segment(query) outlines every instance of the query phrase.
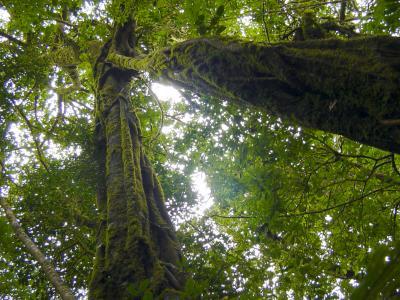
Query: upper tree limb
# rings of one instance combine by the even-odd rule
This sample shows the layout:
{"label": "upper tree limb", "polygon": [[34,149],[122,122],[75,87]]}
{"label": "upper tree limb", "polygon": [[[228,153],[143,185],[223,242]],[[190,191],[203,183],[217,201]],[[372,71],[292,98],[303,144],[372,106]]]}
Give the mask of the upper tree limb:
{"label": "upper tree limb", "polygon": [[237,41],[205,38],[187,41],[144,57],[128,57],[111,52],[107,59],[118,67],[149,72],[157,77],[162,77],[184,88],[252,105],[283,118],[294,120],[301,125],[343,135],[356,141],[400,154],[400,129],[399,125],[387,126],[382,120],[398,119],[400,114],[400,92],[398,87],[400,80],[400,39],[394,37],[368,37],[349,40],[314,40],[279,44],[267,46]]}

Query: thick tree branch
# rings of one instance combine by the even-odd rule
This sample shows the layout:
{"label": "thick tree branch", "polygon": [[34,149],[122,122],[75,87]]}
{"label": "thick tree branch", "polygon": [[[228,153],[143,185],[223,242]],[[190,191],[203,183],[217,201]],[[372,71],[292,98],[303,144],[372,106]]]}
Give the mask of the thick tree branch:
{"label": "thick tree branch", "polygon": [[382,36],[360,38],[349,40],[312,40],[300,42],[284,43],[268,46],[232,40],[202,38],[184,42],[146,56],[130,57],[111,52],[107,59],[120,68],[149,72],[158,77],[162,77],[183,88],[254,106],[285,119],[291,119],[301,125],[343,135],[353,140],[391,152],[400,153],[400,126],[396,123],[391,126],[384,125],[382,120],[397,119],[400,114],[400,92],[398,88],[400,57],[400,38]]}
{"label": "thick tree branch", "polygon": [[62,299],[67,300],[71,300],[75,299],[75,298],[72,292],[69,288],[63,281],[53,266],[33,241],[29,237],[22,228],[14,214],[10,206],[4,197],[0,197],[0,204],[5,212],[6,216],[10,223],[18,239],[23,243],[27,250],[39,264],[43,270],[46,276],[51,283],[59,294]]}

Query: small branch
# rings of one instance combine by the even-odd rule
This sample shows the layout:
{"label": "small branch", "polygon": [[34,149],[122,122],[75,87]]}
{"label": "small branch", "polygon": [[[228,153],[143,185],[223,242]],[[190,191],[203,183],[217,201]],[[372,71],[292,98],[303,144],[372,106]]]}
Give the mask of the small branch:
{"label": "small branch", "polygon": [[[49,136],[53,134],[53,132],[60,121],[62,122],[64,116],[63,109],[63,95],[59,94],[58,93],[57,101],[57,105],[58,109],[56,118],[51,127],[47,133]],[[41,142],[40,147],[42,147],[46,141],[46,139],[45,139]]]}
{"label": "small branch", "polygon": [[35,146],[37,154],[37,157],[39,161],[48,173],[50,172],[44,157],[43,152],[41,148],[41,144],[37,138],[35,134],[35,128],[23,111],[15,102],[14,100],[11,100],[12,106],[15,111],[22,117],[31,133]]}
{"label": "small branch", "polygon": [[389,126],[399,126],[400,124],[400,119],[383,119],[385,120],[380,120],[380,122],[382,125]]}
{"label": "small branch", "polygon": [[397,167],[395,160],[395,155],[393,152],[391,155],[391,159],[392,167],[396,174],[400,176],[400,173]]}
{"label": "small branch", "polygon": [[398,201],[395,206],[393,214],[393,240],[396,241],[396,237],[397,223],[397,215],[400,204],[400,201]]}
{"label": "small branch", "polygon": [[78,28],[78,26],[64,20],[57,18],[53,20],[55,21],[62,24],[66,25],[73,28],[75,30],[79,29]]}
{"label": "small branch", "polygon": [[0,36],[1,36],[8,39],[10,41],[21,46],[25,46],[28,45],[24,42],[8,34],[3,31],[0,30]]}
{"label": "small branch", "polygon": [[262,6],[262,17],[264,28],[268,43],[270,43],[269,31],[267,25],[265,18],[266,11],[265,8],[265,1],[263,1]]}
{"label": "small branch", "polygon": [[23,243],[27,250],[39,264],[48,279],[54,287],[60,296],[64,300],[74,300],[75,298],[71,290],[63,281],[60,276],[57,272],[52,264],[47,260],[45,256],[37,246],[30,238],[25,232],[19,223],[10,206],[4,198],[0,197],[0,203],[13,230],[19,240]]}
{"label": "small branch", "polygon": [[71,99],[70,102],[71,102],[70,105],[75,107],[77,106],[71,105],[71,103],[75,103],[77,104],[81,107],[76,107],[79,109],[82,109],[80,108],[83,107],[85,109],[91,112],[93,111],[93,108],[90,107],[86,104],[75,99]]}
{"label": "small branch", "polygon": [[1,159],[0,161],[0,174],[3,178],[4,179],[11,183],[13,185],[18,189],[22,189],[22,188],[19,184],[15,183],[13,179],[7,174],[5,165],[3,161]]}
{"label": "small branch", "polygon": [[243,215],[233,216],[229,216],[221,215],[213,214],[215,215],[210,215],[206,217],[212,218],[216,218],[233,219],[253,219],[257,217],[253,216],[247,216]]}
{"label": "small branch", "polygon": [[339,152],[330,146],[325,142],[312,134],[306,133],[302,133],[305,135],[317,141],[322,144],[325,148],[331,152],[336,156],[341,157],[351,158],[366,159],[372,160],[376,162],[382,160],[386,159],[390,157],[390,154],[377,158],[371,156],[363,155],[358,155],[346,154]]}
{"label": "small branch", "polygon": [[280,39],[287,39],[292,35],[298,30],[300,30],[299,27],[297,27],[291,30],[287,33],[281,36]]}
{"label": "small branch", "polygon": [[73,216],[76,225],[80,226],[82,225],[92,229],[96,228],[98,223],[97,220],[93,220],[86,216],[82,214],[81,213],[78,209],[74,209]]}
{"label": "small branch", "polygon": [[40,149],[40,144],[38,140],[35,137],[34,139],[35,147],[37,151],[38,157],[39,160],[42,165],[48,173],[50,172],[49,168],[46,162],[41,148]]}
{"label": "small branch", "polygon": [[340,8],[339,19],[339,23],[344,23],[346,14],[347,4],[347,0],[342,0],[341,3]]}
{"label": "small branch", "polygon": [[347,4],[347,0],[342,0],[342,2],[340,4],[339,20],[339,24],[340,23],[342,24],[346,18],[346,12]]}
{"label": "small branch", "polygon": [[164,111],[160,101],[159,100],[156,94],[152,91],[150,87],[148,87],[148,90],[153,99],[156,101],[160,109],[161,113],[161,118],[156,135],[151,139],[150,143],[153,142],[158,139],[158,138],[161,134],[162,129],[164,124]]}
{"label": "small branch", "polygon": [[178,118],[177,115],[173,115],[165,114],[165,117],[173,120],[183,124],[187,124],[187,123]]}
{"label": "small branch", "polygon": [[285,218],[289,217],[293,217],[309,215],[322,213],[328,211],[348,205],[361,200],[371,195],[385,190],[385,188],[381,188],[376,190],[375,190],[356,198],[354,198],[346,202],[341,203],[337,205],[323,209],[311,211],[308,211],[300,213],[288,214],[284,215],[280,215],[280,217],[284,217]]}

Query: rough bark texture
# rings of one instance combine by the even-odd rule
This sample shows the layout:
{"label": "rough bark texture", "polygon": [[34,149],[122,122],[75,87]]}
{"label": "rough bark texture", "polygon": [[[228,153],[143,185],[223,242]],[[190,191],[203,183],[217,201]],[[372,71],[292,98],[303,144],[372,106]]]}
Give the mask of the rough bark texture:
{"label": "rough bark texture", "polygon": [[95,71],[97,83],[97,158],[99,162],[99,175],[97,200],[102,222],[99,227],[95,264],[89,291],[89,299],[139,299],[144,294],[133,296],[130,290],[137,290],[140,283],[148,282],[150,291],[156,296],[165,299],[171,299],[177,290],[182,289],[183,277],[179,270],[180,252],[172,224],[165,209],[163,192],[156,175],[143,151],[139,121],[133,111],[130,100],[129,83],[135,72],[120,70],[103,61],[110,45],[106,45],[96,64]]}
{"label": "rough bark texture", "polygon": [[366,37],[349,40],[332,39],[282,43],[270,46],[227,40],[202,38],[185,42],[143,58],[134,58],[113,53],[107,58],[115,64],[126,69],[145,70],[169,80],[185,88],[218,96],[224,99],[231,99],[261,108],[282,118],[295,120],[301,125],[343,135],[353,140],[395,153],[400,153],[400,38],[381,36],[379,37]]}
{"label": "rough bark texture", "polygon": [[47,278],[55,288],[57,292],[63,300],[74,300],[75,298],[72,292],[68,286],[64,282],[52,264],[47,260],[45,256],[37,246],[30,238],[25,232],[19,223],[7,201],[4,198],[0,197],[0,206],[3,208],[7,218],[9,221],[18,239],[23,243],[27,250],[34,258],[39,264]]}

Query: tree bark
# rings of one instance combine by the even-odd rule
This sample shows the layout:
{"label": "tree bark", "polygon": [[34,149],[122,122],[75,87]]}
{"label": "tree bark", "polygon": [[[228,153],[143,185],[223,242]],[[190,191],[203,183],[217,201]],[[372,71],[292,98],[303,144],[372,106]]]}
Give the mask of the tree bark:
{"label": "tree bark", "polygon": [[0,206],[3,208],[7,218],[15,233],[18,239],[23,243],[27,250],[39,264],[47,278],[54,287],[57,292],[63,300],[71,300],[75,299],[74,295],[68,286],[64,282],[59,275],[52,264],[47,260],[45,256],[37,246],[30,238],[25,232],[19,223],[7,201],[4,198],[0,197]]}
{"label": "tree bark", "polygon": [[[155,296],[166,299],[184,287],[184,277],[180,269],[181,255],[173,226],[165,209],[163,192],[155,173],[143,150],[141,138],[140,123],[131,106],[129,84],[132,77],[137,73],[116,68],[105,62],[104,59],[110,47],[115,47],[116,51],[125,52],[114,45],[118,41],[115,39],[103,48],[103,53],[97,61],[95,68],[95,77],[97,81],[96,128],[97,159],[99,164],[97,196],[98,208],[101,218],[97,240],[97,248],[93,273],[89,291],[89,299],[141,299],[145,292],[150,292]],[[138,290],[141,284],[142,291]]]}
{"label": "tree bark", "polygon": [[121,68],[148,71],[158,77],[162,77],[181,87],[254,106],[285,119],[294,120],[300,125],[342,135],[358,142],[396,153],[400,153],[400,38],[386,36],[357,38],[349,40],[332,39],[282,43],[270,46],[232,40],[202,38],[184,42],[145,57],[129,57],[114,52],[109,55],[108,60]]}

